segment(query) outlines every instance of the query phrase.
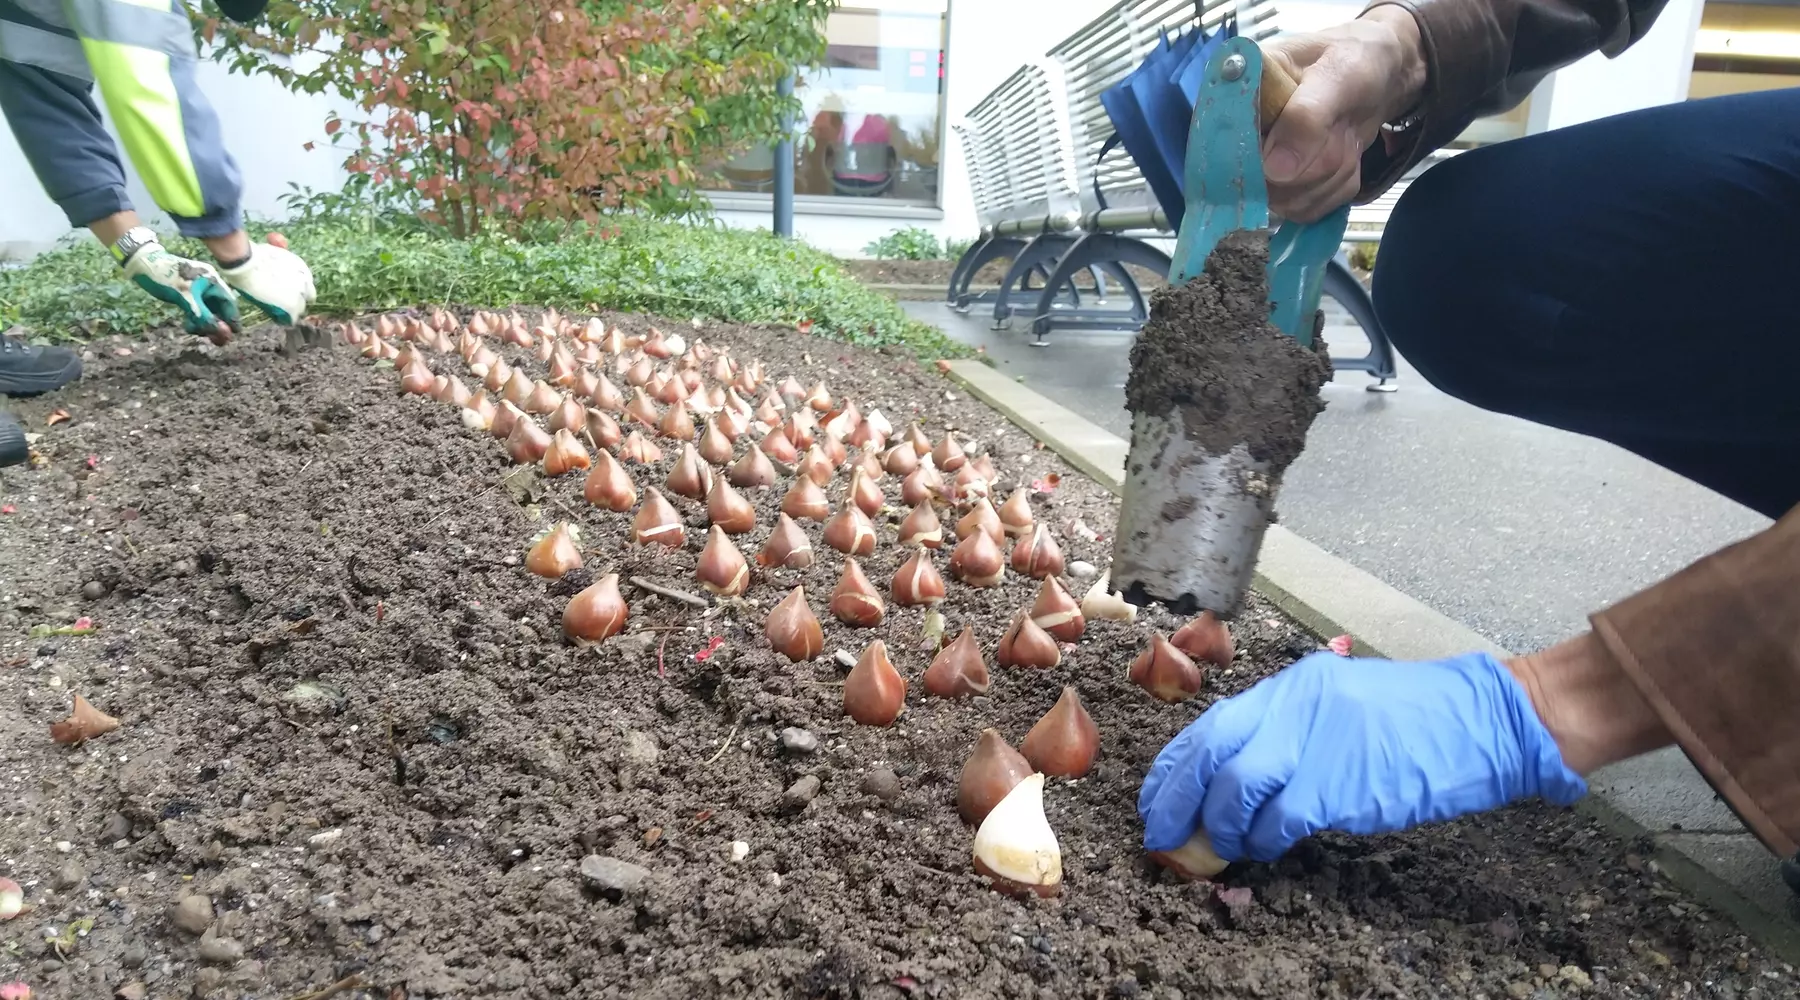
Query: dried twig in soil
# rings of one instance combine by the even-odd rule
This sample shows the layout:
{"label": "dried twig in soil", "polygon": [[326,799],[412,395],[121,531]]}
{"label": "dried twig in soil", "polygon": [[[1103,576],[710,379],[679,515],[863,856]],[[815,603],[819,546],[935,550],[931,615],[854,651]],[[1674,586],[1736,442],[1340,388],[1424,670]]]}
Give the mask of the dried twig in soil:
{"label": "dried twig in soil", "polygon": [[355,973],[316,991],[311,991],[295,995],[289,1000],[324,1000],[346,991],[360,987],[364,984],[361,973]]}
{"label": "dried twig in soil", "polygon": [[734,724],[731,730],[723,742],[721,747],[717,753],[707,761],[707,765],[709,766],[717,762],[731,745],[738,730],[737,724]]}
{"label": "dried twig in soil", "polygon": [[690,593],[660,585],[638,576],[630,576],[627,581],[631,585],[650,593],[694,607],[705,608],[709,606],[707,600]]}

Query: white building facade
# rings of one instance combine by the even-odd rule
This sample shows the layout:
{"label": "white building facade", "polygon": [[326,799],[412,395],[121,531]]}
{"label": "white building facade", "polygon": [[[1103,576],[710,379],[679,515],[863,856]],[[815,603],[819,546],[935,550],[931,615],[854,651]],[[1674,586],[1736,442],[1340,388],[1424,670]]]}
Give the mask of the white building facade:
{"label": "white building facade", "polygon": [[[978,231],[963,155],[951,126],[1024,63],[1035,59],[1119,0],[852,0],[832,15],[826,66],[803,81],[800,92],[806,108],[796,145],[796,236],[832,252],[855,257],[872,241],[899,227],[919,226],[942,238],[971,239]],[[1478,123],[1467,138],[1483,143],[1688,97],[1705,0],[1671,0],[1650,35],[1618,60],[1593,56],[1556,74],[1516,113]],[[332,99],[290,94],[268,79],[230,75],[218,64],[204,63],[200,81],[222,115],[228,142],[246,178],[245,208],[261,217],[283,217],[280,197],[295,186],[334,190],[342,181],[341,154],[322,141],[327,114],[340,109]],[[0,258],[27,256],[69,235],[65,219],[40,189],[9,132],[0,132]],[[725,165],[712,200],[721,220],[732,226],[769,227],[772,153],[757,150]],[[1276,23],[1285,31],[1311,30],[1355,16],[1363,0],[1280,1]],[[1768,85],[1800,82],[1795,58]],[[134,197],[145,210],[152,203],[134,178]]]}

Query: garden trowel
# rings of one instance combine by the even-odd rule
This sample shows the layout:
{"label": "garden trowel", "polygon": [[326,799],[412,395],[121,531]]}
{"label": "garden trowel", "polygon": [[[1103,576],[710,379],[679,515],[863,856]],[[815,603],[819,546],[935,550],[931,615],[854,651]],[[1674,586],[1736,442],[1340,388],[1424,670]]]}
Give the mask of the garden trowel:
{"label": "garden trowel", "polygon": [[[1166,405],[1134,406],[1131,442],[1110,572],[1112,587],[1133,604],[1163,603],[1182,615],[1204,609],[1230,620],[1241,610],[1285,467],[1298,451],[1314,409],[1298,425],[1291,452],[1273,453],[1250,442],[1262,413],[1229,412],[1246,394],[1198,379],[1166,396]],[[1261,155],[1262,123],[1273,121],[1295,89],[1294,81],[1277,64],[1266,63],[1254,40],[1241,36],[1226,40],[1208,60],[1189,129],[1184,165],[1185,209],[1170,272],[1171,284],[1183,284],[1204,272],[1209,256],[1222,241],[1243,242],[1242,234],[1267,241],[1268,325],[1254,315],[1244,325],[1258,330],[1214,338],[1215,330],[1181,330],[1179,335],[1198,337],[1226,352],[1245,339],[1291,337],[1304,352],[1276,342],[1244,355],[1247,379],[1261,386],[1257,392],[1312,393],[1299,407],[1316,407],[1317,386],[1329,373],[1311,352],[1324,269],[1341,244],[1348,217],[1347,205],[1316,223],[1271,220]],[[1271,345],[1285,359],[1315,366],[1313,379],[1258,368]],[[1153,318],[1140,338],[1170,336]],[[1151,356],[1134,350],[1134,380]]]}

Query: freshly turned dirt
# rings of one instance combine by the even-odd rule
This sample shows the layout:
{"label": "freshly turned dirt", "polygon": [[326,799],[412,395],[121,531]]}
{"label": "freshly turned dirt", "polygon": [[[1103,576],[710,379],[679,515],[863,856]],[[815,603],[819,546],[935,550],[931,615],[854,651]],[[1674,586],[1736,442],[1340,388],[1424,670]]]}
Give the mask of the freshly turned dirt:
{"label": "freshly turned dirt", "polygon": [[1153,299],[1151,315],[1133,345],[1126,394],[1127,408],[1134,413],[1179,414],[1189,437],[1217,456],[1242,443],[1256,460],[1269,462],[1276,477],[1301,453],[1310,424],[1324,407],[1319,388],[1332,376],[1327,346],[1317,332],[1309,350],[1271,324],[1267,275],[1268,233],[1243,231],[1227,235],[1209,255],[1202,272],[1186,284],[1160,292]]}
{"label": "freshly turned dirt", "polygon": [[[596,648],[565,645],[557,624],[566,599],[592,572],[621,571],[689,590],[704,517],[684,501],[690,544],[681,552],[626,550],[627,515],[600,514],[581,501],[579,478],[508,485],[500,444],[464,431],[449,406],[396,393],[396,376],[340,348],[278,354],[266,330],[222,351],[165,338],[96,360],[79,386],[19,405],[45,463],[5,474],[0,521],[0,778],[6,789],[0,872],[25,884],[30,911],[0,927],[0,981],[24,979],[48,1000],[103,997],[136,981],[149,997],[291,997],[360,975],[350,998],[755,997],[1463,997],[1682,996],[1791,997],[1792,974],[1668,884],[1632,848],[1571,813],[1532,806],[1395,836],[1309,840],[1279,864],[1230,870],[1220,885],[1181,884],[1143,860],[1133,800],[1157,749],[1207,706],[1319,645],[1263,604],[1237,624],[1238,656],[1192,703],[1165,707],[1125,682],[1125,667],[1152,629],[1176,624],[1154,610],[1134,625],[1098,622],[1054,670],[998,670],[991,696],[955,704],[923,697],[922,612],[895,608],[879,629],[853,631],[824,614],[843,559],[828,549],[812,571],[763,574],[741,604],[697,610],[629,588],[630,630]],[[1072,561],[1103,558],[1114,501],[936,375],[897,358],[773,331],[708,326],[698,335],[833,391],[992,453],[1006,483],[1063,477],[1033,503]],[[1018,742],[1066,683],[1076,686],[1102,732],[1102,754],[1089,778],[1051,781],[1046,798],[1068,876],[1060,900],[1021,902],[994,893],[974,874],[953,799],[961,763],[985,725]],[[859,727],[842,716],[838,649],[853,654],[878,635],[913,688],[893,728]],[[762,618],[796,580],[826,624],[826,657],[795,666],[765,648]],[[993,591],[952,584],[943,609],[951,633],[973,621],[987,652],[1036,586],[1012,574]],[[587,568],[551,583],[521,569],[528,539],[563,516],[583,526]],[[121,729],[71,749],[49,740],[74,691],[123,720]],[[864,565],[884,592],[901,555],[890,543]],[[66,626],[83,614],[98,627],[91,635],[27,638],[34,625]],[[820,780],[810,802],[783,800],[803,775]],[[741,544],[752,555],[765,537],[774,495],[759,499],[766,525]],[[810,730],[816,750],[787,748],[786,727]],[[604,857],[644,869],[632,887]]]}

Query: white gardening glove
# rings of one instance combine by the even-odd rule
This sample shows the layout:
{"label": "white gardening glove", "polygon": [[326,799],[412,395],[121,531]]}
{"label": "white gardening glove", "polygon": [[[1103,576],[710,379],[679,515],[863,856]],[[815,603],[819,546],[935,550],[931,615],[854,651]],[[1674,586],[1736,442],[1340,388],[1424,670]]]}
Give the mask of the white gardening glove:
{"label": "white gardening glove", "polygon": [[122,270],[129,279],[158,299],[176,306],[184,313],[184,326],[188,332],[212,337],[216,342],[223,343],[239,325],[239,315],[234,295],[218,271],[208,264],[174,255],[155,243],[145,243],[125,263]]}
{"label": "white gardening glove", "polygon": [[241,266],[221,270],[225,281],[240,294],[258,307],[277,323],[290,326],[300,320],[316,297],[313,277],[309,267],[299,256],[284,248],[265,243],[252,244],[250,259]]}

